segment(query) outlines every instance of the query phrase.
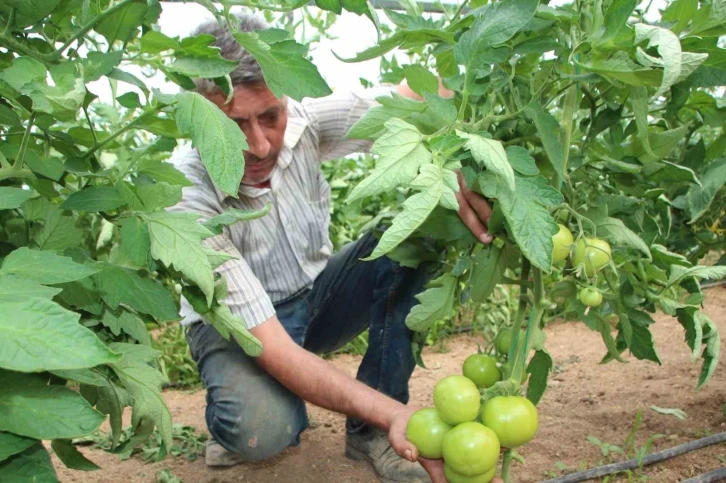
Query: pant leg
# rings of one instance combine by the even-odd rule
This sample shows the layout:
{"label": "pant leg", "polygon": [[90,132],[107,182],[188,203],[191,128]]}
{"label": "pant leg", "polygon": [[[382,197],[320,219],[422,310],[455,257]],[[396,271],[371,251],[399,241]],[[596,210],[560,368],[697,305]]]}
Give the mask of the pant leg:
{"label": "pant leg", "polygon": [[[282,452],[285,448],[299,444],[299,435],[307,428],[308,420],[304,402],[260,368],[253,358],[247,356],[234,340],[227,341],[210,325],[198,323],[190,327],[187,336],[192,355],[198,366],[202,380],[207,390],[206,424],[210,433],[226,450],[239,454],[246,461],[257,461],[266,459]],[[299,335],[293,337],[300,345],[302,335],[301,324],[307,324],[307,303],[300,297],[276,309],[281,321],[287,323],[288,332]]]}
{"label": "pant leg", "polygon": [[[412,307],[418,303],[414,296],[422,291],[429,277],[424,268],[414,269],[403,267],[384,256],[373,261],[360,261],[371,253],[377,244],[377,239],[370,233],[332,257],[324,272],[318,277],[309,296],[310,323],[305,338],[305,348],[318,353],[333,351],[346,343],[365,329],[369,328],[369,345],[357,374],[358,380],[404,403],[408,403],[409,393],[408,382],[415,366],[411,346],[412,332],[405,326],[405,320]],[[361,426],[359,422],[349,421],[349,430]]]}

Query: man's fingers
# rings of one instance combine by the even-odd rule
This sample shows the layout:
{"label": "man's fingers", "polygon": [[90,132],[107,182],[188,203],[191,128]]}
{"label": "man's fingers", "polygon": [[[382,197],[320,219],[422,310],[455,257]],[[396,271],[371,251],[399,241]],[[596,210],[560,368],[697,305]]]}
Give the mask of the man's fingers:
{"label": "man's fingers", "polygon": [[474,210],[478,215],[481,220],[488,224],[492,211],[490,206],[484,197],[472,190],[467,190],[465,193],[466,198]]}
{"label": "man's fingers", "polygon": [[428,473],[431,479],[432,483],[447,483],[443,468],[443,460],[431,460],[422,458],[418,460],[422,466]]}
{"label": "man's fingers", "polygon": [[455,194],[459,205],[459,215],[463,222],[467,226],[477,239],[486,244],[490,243],[492,239],[482,221],[472,207],[462,189]]}

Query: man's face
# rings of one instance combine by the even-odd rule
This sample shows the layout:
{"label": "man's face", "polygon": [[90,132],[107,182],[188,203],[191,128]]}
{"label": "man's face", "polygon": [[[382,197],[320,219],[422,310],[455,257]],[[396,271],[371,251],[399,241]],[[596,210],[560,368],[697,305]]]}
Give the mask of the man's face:
{"label": "man's face", "polygon": [[244,151],[245,165],[245,170],[242,182],[246,184],[256,184],[261,183],[269,179],[283,145],[288,116],[285,100],[276,98],[265,84],[250,86],[235,86],[233,97],[229,103],[225,104],[226,97],[220,90],[206,96],[230,118],[235,121],[246,136],[249,150]]}

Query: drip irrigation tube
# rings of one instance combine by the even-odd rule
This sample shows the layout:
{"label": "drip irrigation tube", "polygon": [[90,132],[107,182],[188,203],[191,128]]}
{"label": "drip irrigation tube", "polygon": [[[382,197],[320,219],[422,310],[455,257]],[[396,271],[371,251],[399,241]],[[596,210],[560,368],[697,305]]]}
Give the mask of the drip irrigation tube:
{"label": "drip irrigation tube", "polygon": [[[570,474],[541,482],[542,483],[575,483],[601,477],[622,471],[631,470],[656,463],[693,451],[715,444],[726,442],[726,432],[725,432],[699,439],[648,455],[639,463],[638,459],[632,459],[617,463],[606,465],[588,470]],[[692,483],[706,483],[726,480],[726,468],[717,470],[686,481]],[[716,479],[706,479],[707,477]]]}

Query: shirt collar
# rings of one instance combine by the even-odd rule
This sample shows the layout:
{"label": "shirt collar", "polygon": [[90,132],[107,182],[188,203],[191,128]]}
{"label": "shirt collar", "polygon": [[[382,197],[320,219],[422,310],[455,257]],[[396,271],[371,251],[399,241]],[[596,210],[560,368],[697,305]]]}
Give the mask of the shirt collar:
{"label": "shirt collar", "polygon": [[[276,164],[273,170],[273,178],[276,170],[284,170],[288,168],[292,162],[293,152],[309,123],[307,120],[301,117],[290,117],[288,119],[282,147]],[[269,188],[257,188],[240,184],[238,195],[254,198],[268,192]],[[223,192],[213,183],[216,194],[220,203],[224,203],[225,199],[232,196]]]}

